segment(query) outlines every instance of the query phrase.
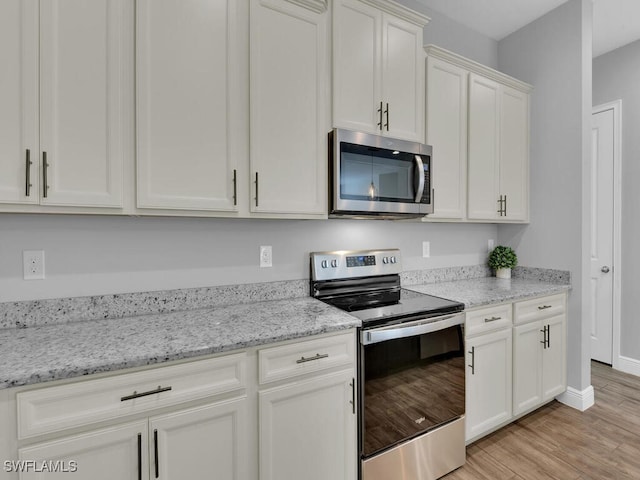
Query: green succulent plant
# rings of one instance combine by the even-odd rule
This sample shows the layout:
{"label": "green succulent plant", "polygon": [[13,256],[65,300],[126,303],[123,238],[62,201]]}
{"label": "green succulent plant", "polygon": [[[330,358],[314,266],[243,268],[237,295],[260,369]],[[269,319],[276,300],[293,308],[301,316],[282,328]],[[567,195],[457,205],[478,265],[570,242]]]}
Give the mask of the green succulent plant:
{"label": "green succulent plant", "polygon": [[517,264],[517,258],[516,254],[513,249],[507,246],[502,246],[500,245],[495,247],[489,256],[488,263],[489,266],[494,269],[505,268],[514,268]]}

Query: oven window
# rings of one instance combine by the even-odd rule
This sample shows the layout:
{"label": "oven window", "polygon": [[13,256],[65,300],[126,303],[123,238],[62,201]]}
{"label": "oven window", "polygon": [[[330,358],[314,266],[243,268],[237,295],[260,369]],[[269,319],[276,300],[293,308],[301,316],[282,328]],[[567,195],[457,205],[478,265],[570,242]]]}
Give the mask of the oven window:
{"label": "oven window", "polygon": [[362,361],[364,381],[362,452],[364,457],[368,457],[456,418],[464,413],[465,403],[465,379],[463,333],[460,325],[428,334],[392,340],[364,346]]}
{"label": "oven window", "polygon": [[414,155],[402,152],[393,153],[393,151],[359,145],[343,143],[341,145],[341,162],[340,195],[341,199],[358,200],[373,200],[389,202],[412,202],[415,196],[413,184],[414,166]]}

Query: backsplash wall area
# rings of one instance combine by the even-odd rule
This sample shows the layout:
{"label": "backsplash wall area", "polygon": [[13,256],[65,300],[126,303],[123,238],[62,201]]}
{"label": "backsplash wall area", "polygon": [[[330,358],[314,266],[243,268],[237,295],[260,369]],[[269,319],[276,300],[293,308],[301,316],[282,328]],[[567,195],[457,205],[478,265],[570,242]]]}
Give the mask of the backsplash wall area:
{"label": "backsplash wall area", "polygon": [[[497,239],[497,226],[487,224],[426,224],[418,221],[332,220],[288,220],[130,217],[0,214],[0,302],[174,289],[207,286],[287,280],[309,279],[308,254],[312,251],[344,249],[401,248],[403,256],[403,269],[408,271],[451,266],[477,265],[486,262],[488,239]],[[46,280],[23,280],[22,250],[45,250]],[[271,245],[273,249],[273,268],[259,268],[259,245]],[[430,241],[430,258],[422,258],[422,241]]]}

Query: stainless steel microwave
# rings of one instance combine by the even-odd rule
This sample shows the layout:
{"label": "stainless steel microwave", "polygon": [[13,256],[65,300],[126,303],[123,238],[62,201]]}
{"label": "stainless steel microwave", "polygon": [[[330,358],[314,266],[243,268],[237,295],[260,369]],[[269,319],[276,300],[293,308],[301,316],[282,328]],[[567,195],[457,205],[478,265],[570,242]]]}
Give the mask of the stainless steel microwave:
{"label": "stainless steel microwave", "polygon": [[330,171],[329,214],[335,217],[339,216],[362,217],[367,216],[381,218],[420,217],[433,212],[433,193],[431,184],[432,172],[432,147],[419,143],[341,129],[335,129],[329,133]]}

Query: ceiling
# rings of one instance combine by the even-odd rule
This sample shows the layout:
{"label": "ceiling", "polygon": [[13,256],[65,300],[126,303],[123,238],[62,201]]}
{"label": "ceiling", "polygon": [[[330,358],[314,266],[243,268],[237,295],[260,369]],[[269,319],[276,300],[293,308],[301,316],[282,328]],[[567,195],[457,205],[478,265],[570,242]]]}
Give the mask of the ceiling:
{"label": "ceiling", "polygon": [[[428,7],[490,38],[500,40],[534,20],[563,4],[566,0],[417,0]],[[594,0],[593,43],[593,56],[595,57],[624,45],[640,39],[640,0]]]}

